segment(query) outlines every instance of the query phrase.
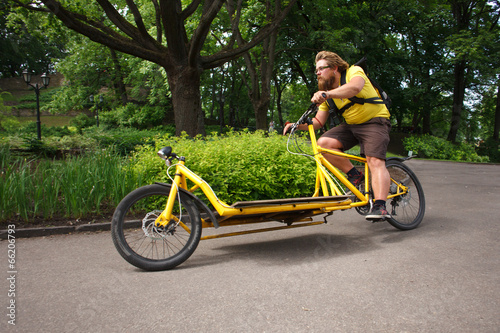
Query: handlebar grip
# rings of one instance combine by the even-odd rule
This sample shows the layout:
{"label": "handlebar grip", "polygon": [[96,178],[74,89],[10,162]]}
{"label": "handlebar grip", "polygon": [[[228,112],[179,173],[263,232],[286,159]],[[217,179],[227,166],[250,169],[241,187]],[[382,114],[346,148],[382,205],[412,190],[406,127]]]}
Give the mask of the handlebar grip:
{"label": "handlebar grip", "polygon": [[327,97],[326,93],[322,93],[322,97],[326,99]]}

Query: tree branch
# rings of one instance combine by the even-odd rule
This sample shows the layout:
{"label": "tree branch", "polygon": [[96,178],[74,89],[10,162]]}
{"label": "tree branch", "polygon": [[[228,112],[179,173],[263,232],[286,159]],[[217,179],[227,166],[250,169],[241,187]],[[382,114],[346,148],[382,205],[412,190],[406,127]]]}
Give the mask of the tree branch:
{"label": "tree branch", "polygon": [[205,40],[210,30],[210,26],[222,7],[224,0],[214,0],[210,5],[210,2],[206,3],[203,9],[203,13],[201,17],[200,21],[192,37],[190,42],[190,46],[188,56],[188,63],[192,66],[197,66],[197,61],[198,59]]}
{"label": "tree branch", "polygon": [[185,20],[195,12],[201,2],[201,0],[194,0],[183,10],[181,16],[183,21]]}
{"label": "tree branch", "polygon": [[202,58],[202,68],[207,69],[214,68],[219,66],[230,60],[236,59],[241,55],[260,43],[275,29],[277,29],[283,20],[295,4],[297,0],[291,0],[287,7],[283,11],[276,15],[273,21],[265,26],[254,36],[252,40],[247,43],[240,45],[236,48],[231,50],[223,50],[213,55],[207,56]]}
{"label": "tree branch", "polygon": [[165,52],[158,43],[153,47],[149,48],[143,47],[143,44],[139,41],[128,38],[99,22],[91,19],[84,15],[71,12],[67,10],[57,0],[42,0],[45,6],[53,13],[69,28],[87,37],[92,40],[121,52],[129,54],[157,63],[163,56],[162,52]]}
{"label": "tree branch", "polygon": [[187,56],[186,44],[187,46],[187,36],[181,15],[182,13],[180,0],[160,0],[160,13],[170,55],[174,57],[175,60],[185,59]]}
{"label": "tree branch", "polygon": [[162,29],[161,18],[160,7],[157,0],[152,0],[154,8],[155,8],[155,18],[157,35],[156,38],[157,43],[161,44],[162,42]]}
{"label": "tree branch", "polygon": [[[138,27],[133,26],[132,24],[125,19],[123,17],[108,0],[96,0],[99,4],[104,10],[107,16],[117,27],[121,31],[133,39],[141,43],[146,44],[150,48],[154,48],[155,41],[147,32],[143,24],[142,18],[135,5],[132,1],[127,0],[127,4],[128,4],[134,16],[134,18]],[[142,25],[143,31],[140,29]]]}

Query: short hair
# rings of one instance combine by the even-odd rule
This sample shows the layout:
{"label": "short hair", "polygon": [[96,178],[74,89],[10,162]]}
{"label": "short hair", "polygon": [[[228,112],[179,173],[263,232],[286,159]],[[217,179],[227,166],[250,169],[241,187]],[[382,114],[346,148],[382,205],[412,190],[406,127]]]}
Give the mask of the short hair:
{"label": "short hair", "polygon": [[340,57],[340,56],[333,52],[327,51],[320,51],[316,56],[315,62],[317,63],[320,60],[326,60],[329,66],[334,67],[338,67],[339,71],[340,72],[348,69],[349,68],[349,64]]}

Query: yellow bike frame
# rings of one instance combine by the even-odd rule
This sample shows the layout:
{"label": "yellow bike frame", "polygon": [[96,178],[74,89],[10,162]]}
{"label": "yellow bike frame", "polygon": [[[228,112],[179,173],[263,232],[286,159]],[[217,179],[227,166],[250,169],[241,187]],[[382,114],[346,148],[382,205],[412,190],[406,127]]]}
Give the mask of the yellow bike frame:
{"label": "yellow bike frame", "polygon": [[[202,237],[202,239],[223,237],[227,236],[286,228],[325,223],[321,222],[303,223],[299,225],[290,225],[295,222],[306,222],[311,221],[310,216],[369,205],[369,172],[366,158],[321,148],[317,145],[316,136],[313,125],[309,124],[308,128],[311,140],[313,155],[317,165],[315,191],[311,197],[307,198],[276,200],[266,200],[243,202],[238,202],[232,205],[222,202],[216,195],[207,182],[185,166],[184,160],[179,160],[175,167],[175,174],[165,209],[159,216],[154,224],[159,227],[164,227],[172,220],[176,221],[184,228],[189,231],[188,227],[174,217],[173,212],[175,201],[178,196],[179,188],[192,192],[198,189],[202,191],[219,215],[217,221],[222,226],[283,220],[288,226],[246,231],[220,235]],[[339,170],[326,160],[323,154],[330,154],[360,162],[364,164],[365,184],[364,193],[360,192]],[[350,197],[343,194],[331,176],[329,172],[350,190],[358,200],[352,201]],[[397,184],[397,193],[389,196],[389,198],[406,193],[407,188],[391,179],[392,184]],[[202,227],[212,227],[215,225],[202,220]],[[194,185],[189,188],[187,180],[191,181]]]}

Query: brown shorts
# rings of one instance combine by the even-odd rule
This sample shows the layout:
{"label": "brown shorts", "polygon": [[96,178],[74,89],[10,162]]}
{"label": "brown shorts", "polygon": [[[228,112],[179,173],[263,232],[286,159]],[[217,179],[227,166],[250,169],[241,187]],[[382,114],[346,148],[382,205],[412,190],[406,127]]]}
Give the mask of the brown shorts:
{"label": "brown shorts", "polygon": [[361,154],[386,160],[387,148],[390,140],[389,133],[391,128],[391,124],[389,120],[385,118],[378,117],[361,124],[351,124],[343,123],[331,129],[321,136],[336,139],[343,145],[343,149],[347,150],[359,144],[361,149]]}

